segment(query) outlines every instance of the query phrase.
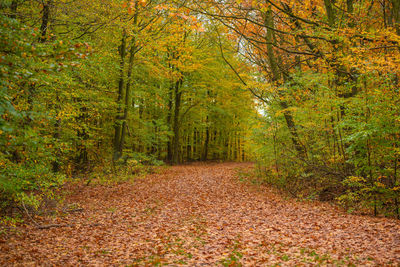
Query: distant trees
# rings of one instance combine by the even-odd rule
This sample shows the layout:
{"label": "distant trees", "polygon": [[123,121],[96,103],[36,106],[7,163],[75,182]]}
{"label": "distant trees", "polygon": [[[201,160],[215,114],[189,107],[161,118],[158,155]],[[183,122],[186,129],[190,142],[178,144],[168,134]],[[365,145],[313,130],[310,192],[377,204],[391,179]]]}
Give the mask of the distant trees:
{"label": "distant trees", "polygon": [[[212,28],[205,25],[185,7],[166,1],[95,1],[79,0],[72,3],[55,0],[41,1],[6,1],[0,5],[0,74],[1,78],[0,101],[0,190],[2,209],[13,203],[17,205],[25,204],[38,207],[44,195],[51,196],[51,191],[77,172],[102,169],[107,172],[113,162],[115,167],[129,159],[137,163],[159,164],[161,160],[173,163],[203,159],[244,160],[247,147],[244,133],[248,131],[248,121],[256,115],[250,94],[241,90],[234,76],[219,57],[217,43]],[[227,53],[229,58],[236,66],[246,66],[234,53]]]}

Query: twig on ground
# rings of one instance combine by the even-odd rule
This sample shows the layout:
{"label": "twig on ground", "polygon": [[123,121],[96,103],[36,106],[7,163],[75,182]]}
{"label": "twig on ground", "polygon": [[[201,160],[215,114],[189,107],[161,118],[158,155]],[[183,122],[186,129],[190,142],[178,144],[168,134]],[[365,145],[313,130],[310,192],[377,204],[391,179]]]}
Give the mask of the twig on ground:
{"label": "twig on ground", "polygon": [[26,214],[29,218],[35,225],[37,227],[39,227],[39,225],[33,218],[29,213],[26,207],[24,202],[22,201],[21,200],[22,204],[22,205]]}
{"label": "twig on ground", "polygon": [[[73,227],[76,225],[70,224],[50,224],[46,225],[38,225],[37,228],[42,230],[47,229],[54,228],[69,227]],[[102,224],[98,223],[94,223],[92,224],[84,225],[82,226],[87,226],[91,227],[95,226],[99,226]]]}
{"label": "twig on ground", "polygon": [[36,227],[39,229],[48,229],[58,227],[71,227],[74,225],[68,224],[50,224],[48,225],[40,225]]}

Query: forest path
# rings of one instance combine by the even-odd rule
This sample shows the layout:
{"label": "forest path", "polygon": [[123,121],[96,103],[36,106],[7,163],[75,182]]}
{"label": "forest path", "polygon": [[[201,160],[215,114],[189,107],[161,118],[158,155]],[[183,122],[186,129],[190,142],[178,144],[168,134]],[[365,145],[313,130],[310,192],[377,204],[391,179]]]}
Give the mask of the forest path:
{"label": "forest path", "polygon": [[284,199],[267,187],[251,185],[239,181],[237,170],[247,171],[252,168],[251,164],[226,163],[222,164],[198,164],[172,167],[162,173],[147,176],[134,182],[110,186],[99,185],[87,186],[72,186],[66,200],[71,203],[78,203],[85,211],[72,213],[41,223],[66,224],[70,226],[38,230],[32,226],[20,228],[20,233],[5,240],[0,239],[0,265],[55,265],[60,266],[95,265],[100,266],[121,265],[146,266],[150,265],[227,266],[269,266],[279,262],[281,266],[308,265],[398,265],[400,261],[400,222],[395,220],[347,214],[325,203],[313,202],[300,202],[293,199]]}

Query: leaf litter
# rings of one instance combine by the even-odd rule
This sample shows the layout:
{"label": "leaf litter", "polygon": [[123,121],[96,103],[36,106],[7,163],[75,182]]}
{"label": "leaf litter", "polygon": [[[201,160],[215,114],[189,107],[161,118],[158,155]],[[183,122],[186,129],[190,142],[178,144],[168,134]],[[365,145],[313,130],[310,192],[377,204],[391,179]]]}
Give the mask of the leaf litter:
{"label": "leaf litter", "polygon": [[142,266],[166,265],[173,266],[300,266],[320,265],[325,266],[359,266],[398,266],[400,262],[400,224],[398,220],[347,214],[337,207],[321,202],[300,202],[293,199],[286,199],[267,186],[255,186],[240,182],[236,175],[238,170],[250,170],[254,165],[246,163],[225,163],[221,164],[194,164],[171,167],[163,172],[129,182],[109,186],[99,185],[70,185],[67,201],[82,208],[82,212],[65,214],[59,217],[36,218],[40,223],[66,226],[38,229],[33,225],[21,225],[17,232],[1,238],[0,247],[0,264],[4,266],[48,265],[67,266],[87,265]]}

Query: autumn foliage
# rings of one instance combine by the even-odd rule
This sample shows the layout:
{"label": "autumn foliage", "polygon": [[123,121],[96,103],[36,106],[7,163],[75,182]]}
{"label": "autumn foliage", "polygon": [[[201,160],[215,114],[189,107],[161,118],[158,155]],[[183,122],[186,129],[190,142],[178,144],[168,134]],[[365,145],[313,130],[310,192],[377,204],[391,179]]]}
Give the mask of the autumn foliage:
{"label": "autumn foliage", "polygon": [[336,199],[351,211],[355,209],[390,215],[399,216],[399,182],[398,175],[399,153],[399,120],[398,95],[399,81],[399,1],[335,1],[331,0],[315,1],[268,1],[208,1],[192,3],[201,14],[207,14],[227,28],[229,37],[240,44],[239,50],[258,71],[249,76],[242,75],[243,84],[255,95],[264,114],[254,130],[255,156],[260,164],[260,174],[269,182],[287,190],[293,195],[328,200]]}
{"label": "autumn foliage", "polygon": [[[249,127],[249,119],[257,113],[252,104],[251,94],[242,88],[235,76],[219,56],[217,37],[210,26],[204,25],[196,15],[180,4],[167,1],[111,1],[78,1],[73,4],[62,1],[10,1],[1,5],[1,77],[0,140],[1,144],[0,163],[2,209],[10,213],[10,207],[30,206],[37,209],[45,199],[57,197],[51,192],[70,178],[83,173],[91,173],[95,176],[114,174],[129,169],[139,169],[144,165],[159,165],[165,162],[177,164],[187,161],[208,160],[245,160],[249,158],[246,137]],[[247,70],[246,63],[231,51],[226,55],[235,66]]]}
{"label": "autumn foliage", "polygon": [[[73,0],[5,0],[0,3],[0,200],[1,232],[8,232],[25,221],[33,222],[52,212],[60,212],[67,188],[73,191],[75,182],[81,185],[112,184],[156,171],[159,166],[187,164],[191,162],[254,162],[256,166],[251,175],[253,183],[272,186],[291,197],[303,200],[329,201],[349,212],[395,218],[400,218],[400,183],[399,174],[400,152],[400,5],[398,0],[361,1],[355,0],[267,0],[263,1],[243,0],[173,0]],[[251,205],[235,193],[251,194],[225,177],[219,182],[203,168],[192,170],[202,173],[184,180],[174,180],[179,188],[168,192],[185,194],[185,190],[205,195],[200,202],[205,205],[209,188],[215,185],[220,192],[226,189],[233,195],[224,194],[224,200]],[[228,241],[232,252],[218,263],[229,267],[247,257],[242,252],[241,241],[233,237]],[[375,262],[382,264],[399,260],[392,251]],[[223,173],[233,176],[230,167],[210,165]],[[205,191],[194,192],[187,183],[201,184]],[[151,262],[146,247],[138,261]],[[307,248],[318,243],[315,236],[308,235]],[[151,184],[146,184],[143,193],[153,197]],[[331,252],[335,257],[330,262],[340,263],[342,254]],[[170,248],[160,247],[157,255],[167,255]],[[203,224],[197,216],[193,224],[202,229]],[[292,223],[289,219],[287,230],[295,236]],[[187,168],[176,167],[179,175],[186,174]],[[191,262],[186,253],[179,260]],[[228,223],[239,223],[234,215]],[[85,222],[87,227],[92,227],[94,222]],[[159,263],[169,260],[159,256]],[[294,204],[281,203],[284,208]],[[128,207],[129,199],[122,199]],[[174,239],[177,246],[185,246]],[[365,256],[359,263],[366,263]]]}

